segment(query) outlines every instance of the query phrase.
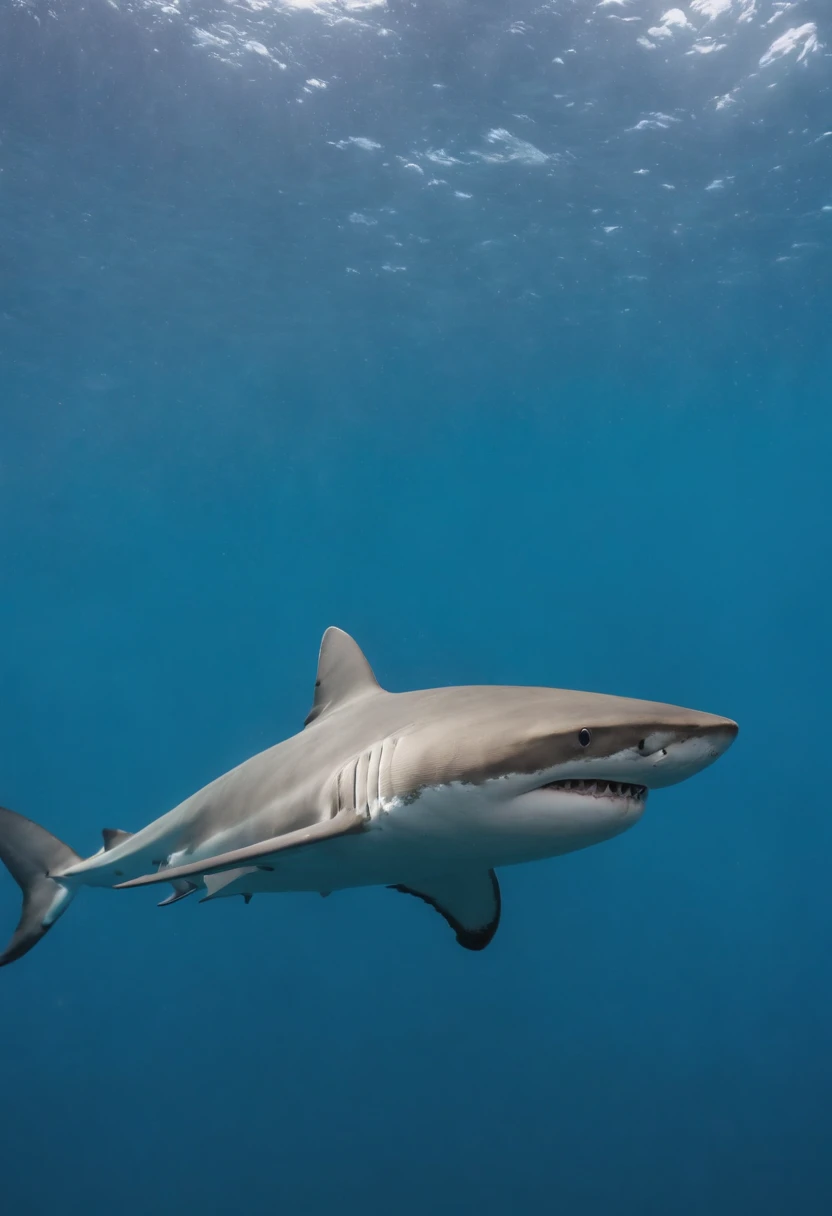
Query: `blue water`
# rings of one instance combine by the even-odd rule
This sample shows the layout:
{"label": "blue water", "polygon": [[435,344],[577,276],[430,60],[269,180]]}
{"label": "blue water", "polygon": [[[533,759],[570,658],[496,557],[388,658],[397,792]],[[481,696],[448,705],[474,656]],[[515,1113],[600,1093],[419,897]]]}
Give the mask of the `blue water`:
{"label": "blue water", "polygon": [[[319,635],[331,623],[353,632],[388,689],[472,682],[550,684],[666,700],[737,718],[741,736],[727,757],[691,782],[655,794],[637,829],[599,848],[502,873],[503,925],[488,951],[469,955],[427,907],[382,890],[155,908],[156,892],[85,891],[36,951],[0,974],[0,1161],[3,1209],[18,1216],[262,1211],[406,1216],[554,1212],[584,1216],[827,1213],[832,1203],[829,735],[832,176],[832,27],[823,1],[699,0],[673,11],[649,0],[379,3],[29,2],[0,11],[0,799],[88,854],[105,826],[135,829],[226,769],[299,728],[310,705]],[[0,925],[14,927],[20,893],[0,874]]]}

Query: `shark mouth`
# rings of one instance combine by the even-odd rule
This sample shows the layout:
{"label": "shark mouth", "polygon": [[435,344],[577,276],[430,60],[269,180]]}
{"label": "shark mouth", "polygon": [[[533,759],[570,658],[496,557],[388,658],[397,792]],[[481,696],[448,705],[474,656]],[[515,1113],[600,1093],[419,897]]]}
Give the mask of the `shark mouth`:
{"label": "shark mouth", "polygon": [[648,790],[645,786],[630,783],[598,780],[583,780],[573,779],[554,781],[540,788],[550,790],[567,792],[596,797],[620,797],[642,801],[646,799]]}

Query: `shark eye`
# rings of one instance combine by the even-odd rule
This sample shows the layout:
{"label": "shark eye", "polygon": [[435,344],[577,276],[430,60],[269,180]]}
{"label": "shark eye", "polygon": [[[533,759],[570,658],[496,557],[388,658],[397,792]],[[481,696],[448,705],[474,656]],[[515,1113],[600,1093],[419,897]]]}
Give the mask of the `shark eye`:
{"label": "shark eye", "polygon": [[586,728],[582,728],[578,734],[578,738],[579,742],[582,747],[587,747],[591,741],[591,734],[590,730]]}

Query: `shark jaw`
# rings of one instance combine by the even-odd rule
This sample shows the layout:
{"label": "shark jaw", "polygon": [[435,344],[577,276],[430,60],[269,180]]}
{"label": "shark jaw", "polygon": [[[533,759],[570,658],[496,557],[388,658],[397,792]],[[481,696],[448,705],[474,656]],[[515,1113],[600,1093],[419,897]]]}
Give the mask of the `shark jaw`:
{"label": "shark jaw", "polygon": [[[364,839],[368,848],[377,847],[380,861],[389,848],[393,869],[406,857],[408,870],[429,869],[441,857],[444,866],[456,860],[467,865],[473,860],[487,867],[514,865],[563,855],[613,838],[636,824],[644,812],[648,790],[643,784],[605,779],[563,776],[552,770],[531,776],[508,775],[477,785],[460,782],[423,789],[417,799],[406,803],[399,799],[379,803],[371,812],[372,827]],[[357,852],[363,842],[357,838],[354,843]]]}
{"label": "shark jaw", "polygon": [[644,785],[602,779],[564,778],[550,781],[513,799],[507,808],[514,830],[507,842],[507,859],[501,864],[514,864],[561,855],[591,846],[613,838],[632,827],[640,820],[645,810],[648,790]]}
{"label": "shark jaw", "polygon": [[642,800],[646,798],[647,792],[647,787],[628,783],[598,780],[568,780],[554,781],[542,786],[541,790],[549,790],[557,792],[585,794],[592,797],[608,799],[628,799]]}

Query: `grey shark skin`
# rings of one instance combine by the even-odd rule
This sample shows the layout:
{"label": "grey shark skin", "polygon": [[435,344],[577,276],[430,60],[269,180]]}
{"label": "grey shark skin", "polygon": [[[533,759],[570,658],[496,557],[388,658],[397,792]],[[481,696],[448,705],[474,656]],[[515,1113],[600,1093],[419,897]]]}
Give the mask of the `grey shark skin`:
{"label": "grey shark skin", "polygon": [[613,838],[642,816],[648,791],[683,781],[714,762],[731,744],[739,728],[729,719],[668,705],[600,694],[543,688],[481,686],[440,688],[395,694],[382,690],[354,640],[332,627],[322,640],[313,707],[301,733],[249,759],[134,834],[105,828],[103,848],[85,860],[37,824],[0,808],[0,856],[23,891],[23,912],[0,966],[21,957],[50,929],[81,886],[126,888],[166,882],[174,887],[163,906],[202,890],[204,899],[287,891],[319,891],[381,885],[417,896],[442,913],[464,947],[482,950],[497,932],[501,898],[494,868],[556,856]]}

